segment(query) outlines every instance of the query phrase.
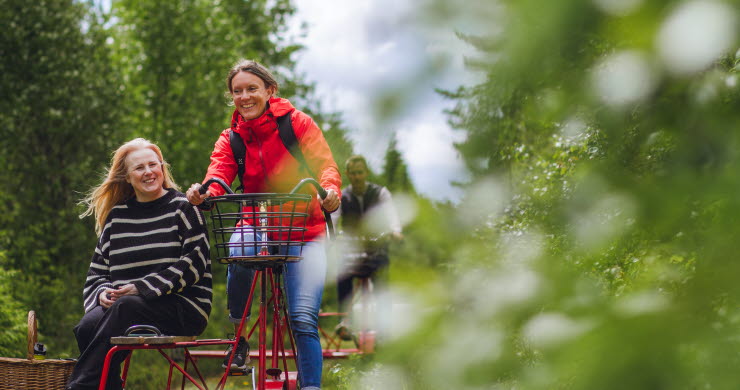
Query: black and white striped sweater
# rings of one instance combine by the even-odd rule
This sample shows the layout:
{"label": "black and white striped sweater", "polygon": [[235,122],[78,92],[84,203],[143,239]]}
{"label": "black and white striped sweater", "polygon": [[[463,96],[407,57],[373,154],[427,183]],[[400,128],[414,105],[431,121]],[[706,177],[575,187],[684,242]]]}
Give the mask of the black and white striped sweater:
{"label": "black and white striped sweater", "polygon": [[105,288],[116,288],[132,282],[145,299],[153,299],[168,294],[174,294],[190,304],[185,307],[192,307],[194,315],[202,316],[207,321],[211,310],[212,294],[212,280],[208,238],[204,217],[200,210],[190,204],[182,193],[169,189],[166,195],[154,201],[142,203],[133,198],[123,204],[117,205],[110,211],[91,262],[83,292],[84,305],[86,313],[100,303],[98,297]]}

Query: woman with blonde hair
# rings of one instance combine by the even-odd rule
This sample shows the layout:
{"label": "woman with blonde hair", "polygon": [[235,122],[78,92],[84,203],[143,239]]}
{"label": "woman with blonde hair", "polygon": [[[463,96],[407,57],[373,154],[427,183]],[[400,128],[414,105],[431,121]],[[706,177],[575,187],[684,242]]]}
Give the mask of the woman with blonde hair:
{"label": "woman with blonde hair", "polygon": [[[179,192],[158,146],[144,139],[137,138],[119,147],[113,155],[111,165],[103,182],[94,188],[83,202],[88,208],[81,216],[94,215],[96,220],[96,232],[99,237],[92,259],[83,290],[84,316],[74,330],[81,354],[68,383],[67,389],[98,389],[101,373],[101,364],[111,346],[110,337],[123,335],[126,329],[133,325],[153,325],[165,334],[198,335],[205,329],[211,309],[212,289],[208,239],[203,215]],[[127,352],[120,352],[114,356],[106,389],[121,389],[120,364],[125,358]]]}
{"label": "woman with blonde hair", "polygon": [[94,214],[96,221],[96,232],[99,236],[107,216],[111,209],[117,204],[131,198],[134,193],[134,187],[126,181],[127,169],[125,162],[126,156],[132,151],[145,148],[151,149],[157,156],[162,165],[163,188],[171,188],[179,191],[180,189],[173,179],[169,169],[169,164],[165,162],[160,147],[142,138],[137,138],[126,143],[117,149],[112,158],[110,168],[103,183],[93,188],[89,195],[82,203],[88,206],[86,211],[79,218]]}

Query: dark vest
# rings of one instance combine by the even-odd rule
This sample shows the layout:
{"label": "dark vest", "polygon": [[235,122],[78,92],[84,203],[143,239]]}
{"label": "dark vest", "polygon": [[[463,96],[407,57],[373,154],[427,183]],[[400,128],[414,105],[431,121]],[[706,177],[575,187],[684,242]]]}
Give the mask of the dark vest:
{"label": "dark vest", "polygon": [[357,232],[362,228],[362,219],[367,210],[371,208],[377,204],[380,192],[383,187],[369,182],[366,185],[366,190],[363,197],[363,204],[361,208],[358,198],[348,190],[342,191],[341,206],[342,225],[344,230],[348,232]]}

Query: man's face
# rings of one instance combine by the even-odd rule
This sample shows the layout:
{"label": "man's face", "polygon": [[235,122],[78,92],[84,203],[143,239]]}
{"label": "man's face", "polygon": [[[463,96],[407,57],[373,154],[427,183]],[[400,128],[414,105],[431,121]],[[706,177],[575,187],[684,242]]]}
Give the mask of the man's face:
{"label": "man's face", "polygon": [[351,163],[347,172],[348,176],[353,188],[358,189],[364,189],[367,176],[367,169],[362,162]]}

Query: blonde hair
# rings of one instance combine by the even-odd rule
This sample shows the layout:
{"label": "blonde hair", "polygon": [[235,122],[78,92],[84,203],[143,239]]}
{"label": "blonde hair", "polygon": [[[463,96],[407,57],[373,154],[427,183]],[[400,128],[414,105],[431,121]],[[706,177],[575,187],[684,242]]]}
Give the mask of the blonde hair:
{"label": "blonde hair", "polygon": [[126,181],[128,170],[125,160],[129,153],[142,149],[147,148],[156,153],[162,165],[163,175],[163,188],[172,188],[179,191],[179,186],[174,182],[169,169],[169,165],[164,159],[161,151],[158,146],[143,138],[136,138],[120,146],[113,154],[109,168],[102,183],[91,189],[87,196],[80,203],[86,205],[87,209],[78,217],[82,218],[89,215],[94,215],[96,221],[95,230],[98,235],[102,233],[108,214],[114,206],[133,197],[135,193],[132,185]]}

